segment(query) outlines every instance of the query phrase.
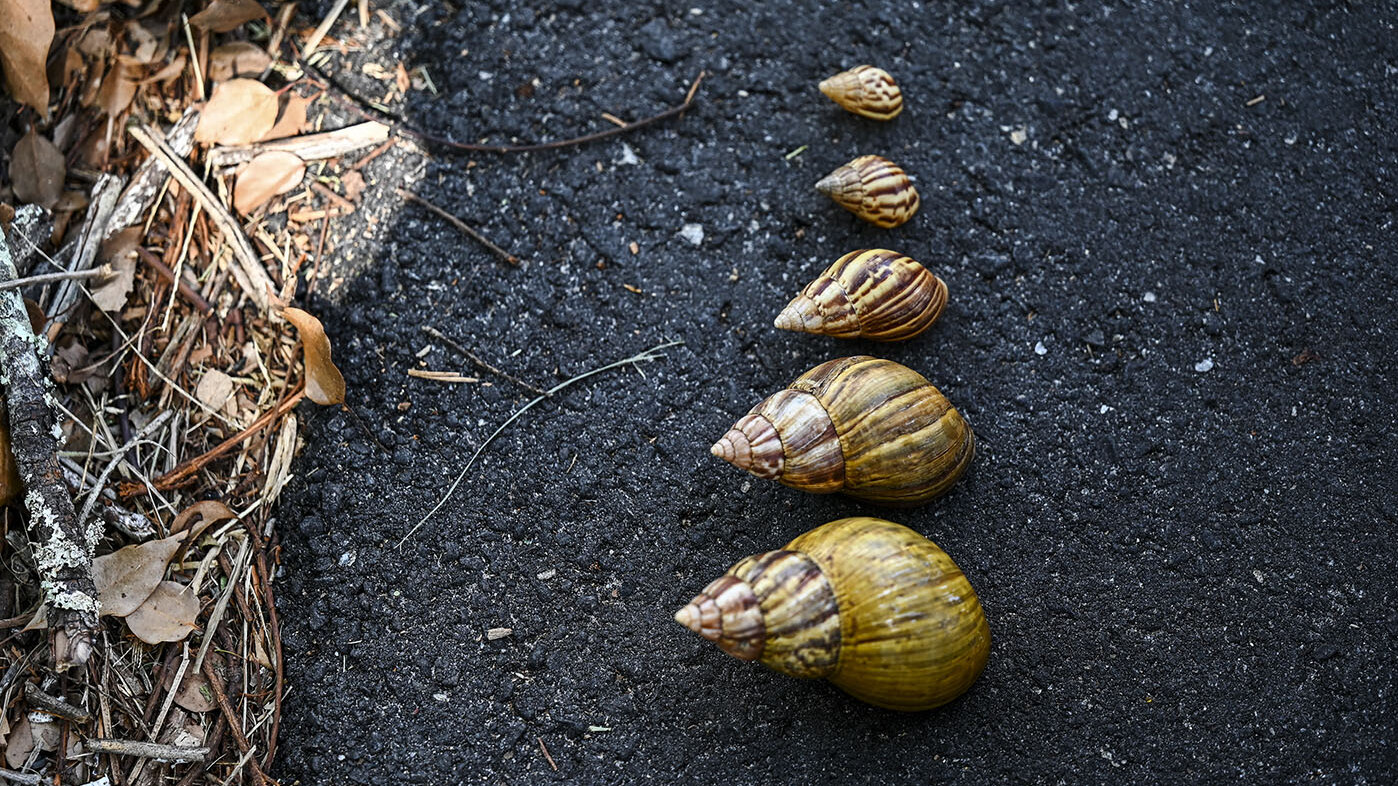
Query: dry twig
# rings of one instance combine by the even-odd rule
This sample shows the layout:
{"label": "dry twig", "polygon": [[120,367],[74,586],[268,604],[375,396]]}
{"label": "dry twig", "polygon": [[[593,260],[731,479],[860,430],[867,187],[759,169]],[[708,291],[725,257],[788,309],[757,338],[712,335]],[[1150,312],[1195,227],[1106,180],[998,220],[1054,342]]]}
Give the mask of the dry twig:
{"label": "dry twig", "polygon": [[502,260],[516,267],[520,266],[521,262],[517,257],[501,248],[457,217],[411,191],[403,188],[397,188],[396,192],[405,199],[420,204],[475,240]]}
{"label": "dry twig", "polygon": [[489,436],[474,453],[437,504],[399,540],[395,548],[399,548],[423,526],[451,497],[481,453],[507,428],[530,409],[553,394],[573,384],[612,369],[641,362],[648,362],[660,359],[664,355],[658,354],[659,350],[683,344],[683,341],[670,341],[658,345],[630,357],[591,370],[571,378],[549,389],[520,408]]}

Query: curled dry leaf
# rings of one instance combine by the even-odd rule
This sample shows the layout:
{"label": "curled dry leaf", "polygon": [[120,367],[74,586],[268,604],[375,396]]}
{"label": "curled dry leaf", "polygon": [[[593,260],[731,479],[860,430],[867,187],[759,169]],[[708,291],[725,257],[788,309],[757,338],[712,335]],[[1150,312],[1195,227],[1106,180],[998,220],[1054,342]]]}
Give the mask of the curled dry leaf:
{"label": "curled dry leaf", "polygon": [[[21,201],[40,205],[47,209],[53,208],[62,196],[66,167],[63,155],[53,143],[39,133],[32,127],[15,145],[10,162],[9,173],[16,197]],[[5,4],[0,0],[0,8]]]}
{"label": "curled dry leaf", "polygon": [[195,593],[184,585],[171,581],[162,581],[139,608],[126,617],[128,627],[136,637],[149,644],[184,640],[194,629],[200,608],[200,603]]}
{"label": "curled dry leaf", "polygon": [[231,42],[215,48],[210,54],[208,60],[208,79],[217,82],[227,81],[242,76],[252,76],[259,75],[272,63],[271,58],[264,49],[248,42]]}
{"label": "curled dry leaf", "polygon": [[232,31],[248,21],[268,17],[265,9],[254,0],[214,0],[203,10],[188,19],[191,26],[210,32],[221,33]]}
{"label": "curled dry leaf", "polygon": [[46,59],[55,33],[55,25],[49,0],[2,0],[0,4],[0,65],[11,93],[17,100],[37,110],[43,118],[48,119],[49,86],[46,69]]}
{"label": "curled dry leaf", "polygon": [[305,164],[299,156],[285,151],[268,151],[258,155],[238,173],[233,195],[235,208],[238,212],[246,215],[275,196],[293,190],[301,183],[305,172]]}
{"label": "curled dry leaf", "polygon": [[195,141],[206,144],[243,145],[261,139],[273,126],[277,117],[278,103],[276,95],[270,88],[253,79],[234,79],[217,85],[201,116],[195,132]]}
{"label": "curled dry leaf", "polygon": [[316,318],[303,310],[287,306],[282,314],[299,331],[304,347],[306,374],[306,396],[322,406],[344,403],[346,388],[342,374],[332,361],[330,343],[321,322]]}

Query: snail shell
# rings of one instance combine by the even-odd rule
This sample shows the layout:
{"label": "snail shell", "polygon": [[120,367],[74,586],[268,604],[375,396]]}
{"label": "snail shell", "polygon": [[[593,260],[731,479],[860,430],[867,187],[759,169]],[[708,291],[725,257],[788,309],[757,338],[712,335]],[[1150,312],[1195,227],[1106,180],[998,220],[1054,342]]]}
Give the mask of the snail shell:
{"label": "snail shell", "polygon": [[893,162],[879,156],[866,155],[857,158],[831,172],[816,184],[816,189],[859,217],[883,228],[895,227],[909,220],[916,212],[920,204],[918,193],[906,173]]}
{"label": "snail shell", "polygon": [[802,375],[789,386],[759,403],[712,446],[711,453],[754,475],[812,493],[841,492],[870,501],[899,506],[920,505],[949,490],[970,463],[974,454],[974,434],[960,414],[936,388],[914,370],[893,362],[866,356],[855,356],[825,362]]}
{"label": "snail shell", "polygon": [[925,331],[941,315],[947,300],[947,287],[943,281],[911,258],[889,250],[875,249],[854,251],[841,257],[801,291],[776,318],[774,324],[779,329],[827,335],[839,338],[865,338],[880,341],[897,341],[911,338]]}
{"label": "snail shell", "polygon": [[952,559],[930,540],[899,524],[875,518],[861,517],[836,520],[803,534],[780,550],[747,557],[711,584],[675,615],[677,621],[741,660],[758,660],[776,670],[796,677],[825,678],[858,699],[883,708],[906,711],[927,710],[950,701],[967,690],[983,670],[989,654],[990,631],[974,589]]}
{"label": "snail shell", "polygon": [[902,111],[903,105],[901,90],[888,72],[870,65],[860,65],[819,82],[820,91],[848,111],[866,117],[883,121],[891,120]]}

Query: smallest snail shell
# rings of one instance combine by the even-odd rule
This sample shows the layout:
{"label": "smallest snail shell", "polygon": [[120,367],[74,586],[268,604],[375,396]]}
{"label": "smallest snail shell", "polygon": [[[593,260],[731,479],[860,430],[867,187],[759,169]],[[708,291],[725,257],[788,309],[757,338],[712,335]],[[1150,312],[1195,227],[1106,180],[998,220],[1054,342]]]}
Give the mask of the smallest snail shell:
{"label": "smallest snail shell", "polygon": [[882,69],[868,65],[861,65],[819,82],[820,91],[845,109],[855,114],[882,121],[890,120],[897,116],[904,107],[900,89],[890,74]]}
{"label": "smallest snail shell", "polygon": [[910,179],[902,169],[889,160],[878,156],[866,155],[857,158],[838,168],[817,182],[816,189],[859,217],[882,228],[895,227],[909,220],[918,210],[920,203],[918,194]]}
{"label": "smallest snail shell", "polygon": [[929,328],[941,314],[947,301],[947,286],[940,278],[909,257],[889,250],[857,250],[841,257],[802,290],[775,319],[774,326],[780,329],[826,335],[838,338],[864,338],[879,341],[897,341],[913,338]]}

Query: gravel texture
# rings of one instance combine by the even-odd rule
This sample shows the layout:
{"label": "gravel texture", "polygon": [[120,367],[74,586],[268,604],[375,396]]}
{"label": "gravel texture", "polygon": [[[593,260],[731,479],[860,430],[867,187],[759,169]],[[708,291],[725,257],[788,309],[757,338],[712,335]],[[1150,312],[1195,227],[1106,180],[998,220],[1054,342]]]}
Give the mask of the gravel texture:
{"label": "gravel texture", "polygon": [[[278,584],[291,681],[278,775],[291,783],[966,783],[1392,783],[1398,776],[1393,648],[1398,633],[1395,318],[1398,199],[1398,36],[1394,4],[850,3],[818,11],[793,3],[470,4],[384,3],[405,31],[340,60],[339,79],[371,99],[385,89],[361,70],[364,62],[425,66],[440,93],[412,92],[405,112],[417,126],[465,139],[543,141],[605,128],[602,112],[635,119],[676,104],[701,68],[712,72],[688,116],[617,139],[568,150],[515,156],[391,153],[367,169],[381,183],[407,183],[528,261],[511,269],[417,206],[384,203],[333,293],[311,301],[332,335],[354,409],[387,450],[342,412],[302,407],[310,440],[280,509],[284,571]],[[988,670],[961,700],[909,717],[865,707],[825,683],[797,681],[732,659],[671,621],[672,612],[731,564],[835,517],[881,511],[845,497],[814,497],[746,476],[708,455],[707,446],[752,405],[820,361],[863,352],[921,370],[958,405],[978,433],[977,463],[950,495],[920,509],[882,513],[927,534],[956,559],[980,594],[994,637]],[[835,257],[859,247],[892,247],[926,263],[949,282],[951,305],[930,333],[899,346],[851,343],[775,331],[770,322],[789,297]],[[543,387],[667,340],[683,340],[660,361],[597,375],[531,410],[489,447],[451,501],[400,549],[394,545],[436,501],[476,447],[533,394],[501,377],[452,386],[408,377],[409,368],[478,371],[420,330],[431,324],[514,376]],[[889,156],[916,176],[924,206],[911,223],[889,232],[865,226],[811,189],[820,175],[865,152]],[[905,91],[904,115],[885,125],[845,113],[815,90],[819,78],[866,61],[891,70]]]}

